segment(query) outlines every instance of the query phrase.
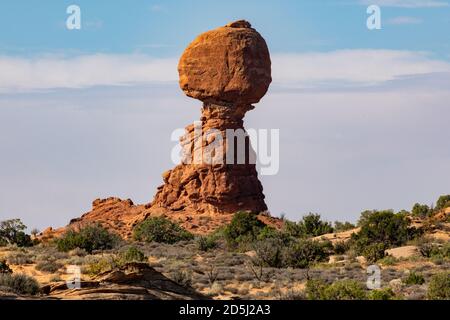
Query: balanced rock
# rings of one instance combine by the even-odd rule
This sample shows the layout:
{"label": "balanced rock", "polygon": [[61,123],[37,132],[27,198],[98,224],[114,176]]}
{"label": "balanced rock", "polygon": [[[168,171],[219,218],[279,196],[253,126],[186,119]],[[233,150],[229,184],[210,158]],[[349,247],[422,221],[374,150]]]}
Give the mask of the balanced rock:
{"label": "balanced rock", "polygon": [[180,87],[188,96],[206,102],[219,103],[248,104],[257,103],[266,93],[271,82],[271,62],[267,45],[265,41],[261,36],[248,22],[241,20],[202,34],[191,43],[184,52],[180,60],[178,68],[180,77]]}
{"label": "balanced rock", "polygon": [[[184,152],[183,157],[184,162],[173,169],[163,174],[165,184],[159,188],[152,204],[152,209],[161,213],[172,212],[233,214],[238,211],[247,211],[258,213],[267,210],[262,186],[258,178],[255,163],[255,155],[244,127],[243,119],[246,112],[254,108],[251,104],[259,101],[267,91],[271,81],[271,64],[269,52],[266,43],[259,33],[247,22],[241,20],[202,34],[189,45],[180,59],[179,66],[180,88],[189,96],[203,101],[202,117],[199,122],[186,128],[187,134],[180,139]],[[224,147],[218,151],[210,146],[217,146],[217,142],[221,142]]]}

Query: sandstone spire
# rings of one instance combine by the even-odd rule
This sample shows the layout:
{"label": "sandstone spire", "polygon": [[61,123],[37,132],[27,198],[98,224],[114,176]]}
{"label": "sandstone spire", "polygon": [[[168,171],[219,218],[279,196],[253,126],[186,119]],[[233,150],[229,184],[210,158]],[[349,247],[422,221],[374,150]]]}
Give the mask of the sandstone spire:
{"label": "sandstone spire", "polygon": [[[246,21],[241,20],[199,35],[185,50],[180,60],[178,68],[181,88],[188,96],[203,101],[203,106],[200,127],[203,134],[199,142],[193,125],[186,127],[187,133],[180,141],[191,157],[187,163],[181,164],[163,175],[164,185],[160,186],[152,204],[152,211],[202,213],[233,213],[244,210],[258,213],[268,209],[264,201],[263,188],[257,176],[256,166],[252,160],[254,153],[247,137],[244,149],[239,149],[239,141],[227,135],[231,129],[238,133],[246,133],[242,122],[246,112],[254,108],[252,104],[260,101],[267,91],[271,81],[271,64],[269,52],[265,41],[257,31]],[[205,151],[211,143],[211,138],[205,135],[212,130],[220,132],[223,139],[224,152],[212,154],[218,161],[205,161]],[[243,150],[245,161],[238,162],[239,154]],[[199,151],[201,161],[191,161]],[[232,141],[236,145],[230,150]],[[212,141],[217,137],[212,136]]]}

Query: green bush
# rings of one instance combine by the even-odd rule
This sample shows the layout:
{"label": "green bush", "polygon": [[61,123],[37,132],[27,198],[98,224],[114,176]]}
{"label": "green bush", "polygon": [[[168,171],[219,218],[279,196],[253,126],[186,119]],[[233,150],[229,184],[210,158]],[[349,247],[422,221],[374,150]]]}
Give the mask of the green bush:
{"label": "green bush", "polygon": [[336,281],[330,285],[320,280],[309,280],[306,285],[306,290],[305,288],[306,295],[309,300],[363,300],[367,298],[367,294],[365,289],[363,285],[357,281],[351,280],[340,280]]}
{"label": "green bush", "polygon": [[268,238],[268,239],[257,241],[253,244],[253,248],[255,251],[258,262],[253,264],[266,267],[281,268],[285,265],[284,256],[284,246],[283,242],[279,239],[273,238]]}
{"label": "green bush", "polygon": [[391,266],[396,264],[399,260],[393,256],[392,255],[388,255],[378,261],[381,265],[387,266]]}
{"label": "green bush", "polygon": [[422,205],[418,203],[416,203],[413,207],[411,212],[413,216],[424,218],[432,215],[433,211],[430,207],[426,205]]}
{"label": "green bush", "polygon": [[354,280],[339,280],[329,285],[325,290],[325,296],[326,300],[364,300],[367,296],[366,291],[364,287],[361,283]]}
{"label": "green bush", "polygon": [[423,257],[430,258],[450,258],[450,243],[447,243],[443,245],[441,245],[437,243],[428,242],[424,242],[419,244],[419,251]]}
{"label": "green bush", "polygon": [[120,260],[114,255],[107,254],[100,257],[98,256],[87,256],[91,258],[89,258],[84,271],[82,272],[85,272],[91,275],[97,275],[105,272],[110,271],[120,266],[121,264]]}
{"label": "green bush", "polygon": [[422,274],[411,271],[407,276],[402,279],[403,283],[407,285],[421,285],[425,283],[425,279]]}
{"label": "green bush", "polygon": [[405,214],[395,214],[390,210],[384,211],[372,211],[363,218],[360,222],[361,230],[357,233],[352,235],[352,241],[356,252],[367,256],[370,260],[379,259],[383,257],[381,253],[382,250],[403,245],[409,240],[413,238],[416,234],[416,230],[409,227],[410,221]]}
{"label": "green bush", "polygon": [[252,213],[246,212],[237,212],[233,217],[229,225],[226,226],[224,230],[224,236],[227,243],[230,247],[234,248],[238,247],[241,243],[251,243],[255,241],[258,237],[266,225],[258,219],[256,215]]}
{"label": "green bush", "polygon": [[286,221],[284,227],[283,231],[290,236],[295,238],[299,238],[314,237],[333,232],[333,228],[329,222],[323,221],[321,220],[321,216],[317,214],[310,213],[302,218],[302,220],[297,223]]}
{"label": "green bush", "polygon": [[326,299],[325,294],[325,289],[329,286],[323,280],[317,279],[311,279],[307,281],[305,289],[305,293],[308,300],[324,300]]}
{"label": "green bush", "polygon": [[348,241],[336,241],[333,246],[334,248],[334,253],[340,255],[345,254],[350,248],[350,242]]}
{"label": "green bush", "polygon": [[335,221],[334,224],[334,232],[344,232],[355,228],[356,226],[353,224],[349,222],[343,222]]}
{"label": "green bush", "polygon": [[197,246],[200,251],[204,251],[205,252],[216,248],[218,245],[216,238],[216,237],[210,235],[208,236],[200,236],[197,240]]}
{"label": "green bush", "polygon": [[93,225],[87,226],[82,228],[78,231],[73,230],[69,230],[60,238],[55,240],[58,250],[62,251],[67,252],[76,248],[85,249],[88,253],[92,253],[95,250],[106,250],[114,248],[118,244],[119,240],[118,236],[110,232],[97,223]]}
{"label": "green bush", "polygon": [[13,219],[0,222],[0,242],[2,246],[9,244],[14,244],[20,247],[28,247],[33,246],[33,242],[30,236],[25,233],[26,227],[20,219]]}
{"label": "green bush", "polygon": [[442,272],[433,276],[430,280],[427,293],[427,298],[430,300],[450,300],[450,272]]}
{"label": "green bush", "polygon": [[289,246],[285,252],[285,264],[290,267],[303,269],[308,268],[315,263],[327,261],[332,251],[332,246],[331,242],[325,241],[321,242],[312,240],[301,239],[296,241]]}
{"label": "green bush", "polygon": [[366,258],[367,262],[372,263],[374,263],[381,259],[385,258],[385,244],[383,243],[375,243],[368,245],[361,249],[361,254]]}
{"label": "green bush", "polygon": [[12,273],[12,270],[6,262],[7,261],[1,260],[0,261],[0,274],[8,273]]}
{"label": "green bush", "polygon": [[370,300],[391,300],[396,299],[396,298],[395,294],[391,288],[386,288],[384,289],[379,289],[373,290],[368,293],[367,298]]}
{"label": "green bush", "polygon": [[16,274],[4,273],[0,275],[0,286],[8,289],[17,294],[30,295],[36,295],[39,291],[39,285],[37,281],[33,278],[22,274]]}
{"label": "green bush", "polygon": [[440,210],[444,209],[448,207],[450,207],[450,195],[442,195],[438,200],[436,204],[436,210]]}
{"label": "green bush", "polygon": [[153,217],[145,220],[134,228],[134,239],[138,241],[152,242],[172,244],[181,241],[194,239],[193,235],[178,225],[174,223],[168,219],[163,217]]}
{"label": "green bush", "polygon": [[41,261],[36,264],[35,269],[41,271],[49,273],[53,273],[57,271],[61,268],[62,268],[63,264],[59,263],[55,261],[48,260],[46,261]]}
{"label": "green bush", "polygon": [[142,262],[146,261],[146,258],[144,253],[133,245],[126,250],[119,253],[119,258],[121,262],[121,263],[138,262]]}

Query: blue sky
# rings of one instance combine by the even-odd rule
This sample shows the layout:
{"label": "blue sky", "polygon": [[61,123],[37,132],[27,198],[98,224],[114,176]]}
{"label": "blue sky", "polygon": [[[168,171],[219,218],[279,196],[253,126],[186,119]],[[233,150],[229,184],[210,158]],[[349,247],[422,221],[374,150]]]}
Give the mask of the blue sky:
{"label": "blue sky", "polygon": [[[280,129],[280,170],[278,175],[261,177],[270,210],[275,216],[285,212],[290,219],[297,219],[309,212],[318,212],[329,220],[355,220],[364,209],[410,209],[415,202],[431,204],[439,195],[450,193],[450,158],[448,120],[450,116],[450,0],[246,1],[105,1],[99,0],[73,1],[2,1],[0,14],[0,220],[18,217],[31,227],[61,226],[90,209],[92,200],[101,197],[116,196],[133,199],[137,203],[150,202],[161,180],[161,173],[173,167],[170,156],[174,144],[169,137],[174,129],[183,128],[199,118],[201,102],[186,97],[178,87],[177,62],[184,48],[200,33],[242,18],[249,20],[267,41],[272,57],[273,82],[267,95],[245,118],[247,128]],[[66,9],[71,3],[81,6],[82,29],[77,32],[65,29]],[[381,5],[382,30],[369,31],[366,27],[367,6],[376,2]]]}
{"label": "blue sky", "polygon": [[[269,1],[265,0],[197,1],[160,1],[138,0],[129,1],[85,0],[74,1],[56,0],[44,0],[37,3],[22,0],[12,1],[3,1],[0,15],[1,41],[1,53],[29,55],[56,52],[68,54],[85,53],[125,53],[142,52],[157,56],[179,56],[188,41],[201,32],[224,24],[228,21],[244,18],[249,20],[265,37],[270,46],[272,52],[299,52],[359,48],[375,48],[424,51],[430,51],[444,59],[450,59],[450,7],[445,5],[447,1],[381,1],[383,30],[368,33],[365,22],[367,17],[365,1],[351,0],[300,1],[296,0]],[[67,5],[74,4],[81,6],[83,30],[69,32],[65,27]],[[403,20],[403,24],[391,24],[394,18],[409,17],[415,20]],[[402,3],[415,3],[417,7],[403,7]]]}

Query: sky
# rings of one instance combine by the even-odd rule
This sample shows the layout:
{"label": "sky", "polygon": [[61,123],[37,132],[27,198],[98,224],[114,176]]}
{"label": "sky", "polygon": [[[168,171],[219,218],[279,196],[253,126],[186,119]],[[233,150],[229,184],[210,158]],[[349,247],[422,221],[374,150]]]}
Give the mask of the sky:
{"label": "sky", "polygon": [[[177,62],[184,49],[198,34],[239,19],[249,20],[266,40],[271,53],[273,81],[268,93],[245,118],[246,128],[280,130],[280,168],[276,175],[260,176],[269,209],[274,216],[282,214],[296,221],[309,212],[320,213],[324,219],[356,221],[361,211],[368,209],[410,209],[415,202],[431,204],[441,195],[450,193],[450,156],[448,122],[450,111],[450,1],[438,0],[252,1],[170,1],[42,0],[37,3],[22,0],[4,1],[0,5],[0,220],[19,217],[30,227],[62,226],[89,210],[94,199],[112,196],[132,199],[136,203],[149,203],[162,182],[161,173],[175,166],[171,160],[171,133],[199,119],[201,102],[186,97],[178,87]],[[377,4],[381,11],[381,30],[369,30],[366,25],[368,5]],[[67,7],[74,4],[81,8],[81,30],[67,30]]]}

